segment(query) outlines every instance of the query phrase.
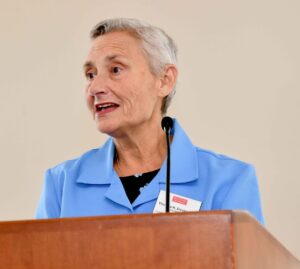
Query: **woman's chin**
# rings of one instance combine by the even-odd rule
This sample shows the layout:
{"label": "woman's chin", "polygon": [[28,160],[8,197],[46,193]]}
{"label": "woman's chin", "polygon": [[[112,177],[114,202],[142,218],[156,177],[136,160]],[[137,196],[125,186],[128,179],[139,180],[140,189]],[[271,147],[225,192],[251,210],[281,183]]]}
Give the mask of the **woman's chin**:
{"label": "woman's chin", "polygon": [[112,136],[116,131],[117,130],[116,125],[112,124],[113,123],[103,122],[98,122],[100,121],[96,122],[98,131],[105,134]]}

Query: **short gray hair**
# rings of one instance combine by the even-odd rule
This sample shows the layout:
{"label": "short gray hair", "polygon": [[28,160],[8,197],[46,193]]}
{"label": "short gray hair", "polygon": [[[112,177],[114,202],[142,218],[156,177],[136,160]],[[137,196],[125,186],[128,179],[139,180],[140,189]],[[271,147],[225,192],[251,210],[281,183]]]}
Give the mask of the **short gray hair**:
{"label": "short gray hair", "polygon": [[[90,34],[91,39],[95,39],[100,36],[112,32],[121,31],[125,31],[142,41],[142,48],[148,60],[149,64],[151,70],[154,75],[159,75],[163,70],[166,64],[177,64],[177,47],[175,43],[171,37],[166,34],[163,30],[157,27],[151,25],[145,22],[136,19],[122,18],[118,18],[114,19],[110,19],[104,20],[98,23],[92,30]],[[175,93],[175,85],[171,93],[163,99],[161,110],[162,114],[165,114]]]}

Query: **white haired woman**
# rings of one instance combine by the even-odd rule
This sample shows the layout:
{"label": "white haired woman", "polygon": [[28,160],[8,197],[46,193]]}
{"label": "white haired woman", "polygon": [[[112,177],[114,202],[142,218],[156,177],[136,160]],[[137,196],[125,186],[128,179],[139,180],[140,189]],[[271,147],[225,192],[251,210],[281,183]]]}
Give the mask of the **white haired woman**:
{"label": "white haired woman", "polygon": [[[165,191],[166,157],[166,144],[165,135],[161,127],[161,121],[166,112],[174,93],[178,73],[177,69],[176,48],[174,42],[163,30],[140,21],[132,19],[113,19],[100,22],[91,32],[91,47],[83,70],[87,80],[86,93],[86,101],[99,131],[110,136],[107,142],[101,147],[87,152],[78,158],[64,162],[46,171],[44,187],[37,212],[37,218],[49,218],[125,214],[149,213],[154,211],[160,192]],[[171,155],[171,193],[177,198],[172,203],[195,200],[198,208],[192,210],[241,209],[247,210],[263,223],[259,192],[254,168],[250,165],[194,146],[175,118],[172,132]]]}

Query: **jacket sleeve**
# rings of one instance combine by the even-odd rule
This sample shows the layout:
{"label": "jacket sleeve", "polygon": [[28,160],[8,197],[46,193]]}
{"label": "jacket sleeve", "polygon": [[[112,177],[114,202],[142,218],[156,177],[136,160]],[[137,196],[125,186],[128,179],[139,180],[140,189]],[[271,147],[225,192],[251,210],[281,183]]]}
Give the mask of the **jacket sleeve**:
{"label": "jacket sleeve", "polygon": [[36,213],[36,217],[37,219],[58,218],[60,217],[61,199],[61,197],[59,189],[59,181],[53,177],[52,170],[50,169],[46,171],[45,175],[44,184],[42,192]]}
{"label": "jacket sleeve", "polygon": [[254,167],[250,165],[246,165],[242,171],[236,178],[232,180],[231,186],[229,187],[227,192],[221,205],[221,210],[230,209],[237,209],[246,210],[250,213],[262,224],[264,224],[264,218],[262,213],[260,197],[259,189],[256,174]]}

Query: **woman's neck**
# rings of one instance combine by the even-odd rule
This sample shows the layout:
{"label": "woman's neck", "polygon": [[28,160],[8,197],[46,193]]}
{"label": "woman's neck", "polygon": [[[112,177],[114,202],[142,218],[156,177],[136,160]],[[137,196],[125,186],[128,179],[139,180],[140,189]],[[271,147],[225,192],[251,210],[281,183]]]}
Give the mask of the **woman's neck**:
{"label": "woman's neck", "polygon": [[152,171],[160,168],[166,156],[166,145],[165,136],[163,131],[159,125],[155,126],[152,126],[146,129],[138,130],[132,132],[128,135],[116,138],[114,140],[116,148],[116,159],[114,165],[115,169],[119,176],[125,176]]}

